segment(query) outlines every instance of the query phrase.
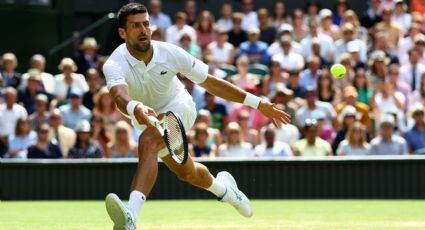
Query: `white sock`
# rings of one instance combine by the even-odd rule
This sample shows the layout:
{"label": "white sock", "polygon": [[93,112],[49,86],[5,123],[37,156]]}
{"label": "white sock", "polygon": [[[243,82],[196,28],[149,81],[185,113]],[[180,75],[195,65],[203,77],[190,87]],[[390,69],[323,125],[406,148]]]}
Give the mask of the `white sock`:
{"label": "white sock", "polygon": [[207,190],[214,194],[216,196],[220,198],[222,198],[226,191],[226,187],[225,186],[222,182],[218,180],[213,176],[211,174],[212,179],[212,183],[210,187],[205,189]]}
{"label": "white sock", "polygon": [[127,206],[133,214],[135,219],[137,219],[139,212],[143,204],[146,200],[146,199],[145,195],[141,192],[136,190],[133,190],[130,194],[129,200],[127,204]]}

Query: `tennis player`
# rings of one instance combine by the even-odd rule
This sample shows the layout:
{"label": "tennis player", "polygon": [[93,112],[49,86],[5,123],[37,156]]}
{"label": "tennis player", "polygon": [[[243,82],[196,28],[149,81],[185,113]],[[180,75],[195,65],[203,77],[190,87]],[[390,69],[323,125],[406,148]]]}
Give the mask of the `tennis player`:
{"label": "tennis player", "polygon": [[208,74],[208,66],[182,49],[174,45],[157,41],[151,41],[151,31],[148,12],[144,5],[137,3],[129,3],[120,9],[117,16],[119,24],[118,33],[125,43],[120,45],[111,55],[103,67],[110,93],[121,112],[129,116],[134,126],[142,131],[139,140],[138,157],[138,166],[133,179],[128,204],[123,204],[116,194],[108,194],[106,198],[106,206],[108,213],[114,224],[114,229],[136,229],[136,219],[142,206],[156,181],[158,169],[158,155],[171,171],[175,173],[179,179],[200,188],[208,190],[222,201],[231,204],[243,217],[250,217],[253,213],[252,207],[249,200],[243,192],[239,190],[233,177],[227,172],[219,172],[215,178],[204,165],[193,161],[190,156],[185,164],[179,164],[172,159],[158,130],[151,125],[148,120],[149,115],[161,118],[161,114],[171,110],[178,114],[182,121],[185,129],[189,130],[194,123],[196,116],[195,105],[191,96],[175,75],[179,72],[189,79],[203,87],[212,94],[230,101],[238,102],[258,109],[278,127],[289,122],[289,116],[272,104],[244,91],[229,83]]}

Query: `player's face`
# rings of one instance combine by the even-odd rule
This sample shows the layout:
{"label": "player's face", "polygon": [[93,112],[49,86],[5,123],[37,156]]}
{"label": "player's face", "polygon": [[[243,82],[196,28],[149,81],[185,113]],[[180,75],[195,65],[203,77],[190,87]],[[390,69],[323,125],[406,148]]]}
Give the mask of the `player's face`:
{"label": "player's face", "polygon": [[146,52],[150,49],[151,43],[151,31],[149,19],[149,14],[145,13],[136,14],[127,16],[126,28],[119,28],[119,33],[121,37],[126,41],[127,45],[131,47],[135,51],[141,52],[142,53]]}

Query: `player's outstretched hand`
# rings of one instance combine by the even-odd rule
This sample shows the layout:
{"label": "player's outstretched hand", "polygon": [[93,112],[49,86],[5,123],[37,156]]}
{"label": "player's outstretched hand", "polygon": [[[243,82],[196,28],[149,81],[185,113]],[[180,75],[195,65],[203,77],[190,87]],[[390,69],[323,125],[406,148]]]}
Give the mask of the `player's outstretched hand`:
{"label": "player's outstretched hand", "polygon": [[275,126],[280,128],[282,124],[288,124],[290,121],[290,115],[279,109],[273,104],[269,102],[263,101],[261,101],[258,107],[258,110],[272,121]]}
{"label": "player's outstretched hand", "polygon": [[156,117],[158,116],[154,110],[148,106],[142,104],[138,104],[135,109],[134,114],[139,124],[143,124],[148,126],[152,126],[151,125],[148,119],[148,116],[152,116]]}

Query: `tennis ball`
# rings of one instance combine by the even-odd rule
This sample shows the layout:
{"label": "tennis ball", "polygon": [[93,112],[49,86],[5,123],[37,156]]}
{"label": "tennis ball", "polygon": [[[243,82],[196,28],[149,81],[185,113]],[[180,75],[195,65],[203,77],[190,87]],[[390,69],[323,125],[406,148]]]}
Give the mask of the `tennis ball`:
{"label": "tennis ball", "polygon": [[333,76],[333,77],[337,78],[341,78],[345,76],[346,72],[346,68],[341,64],[336,64],[332,65],[330,69],[331,73]]}

